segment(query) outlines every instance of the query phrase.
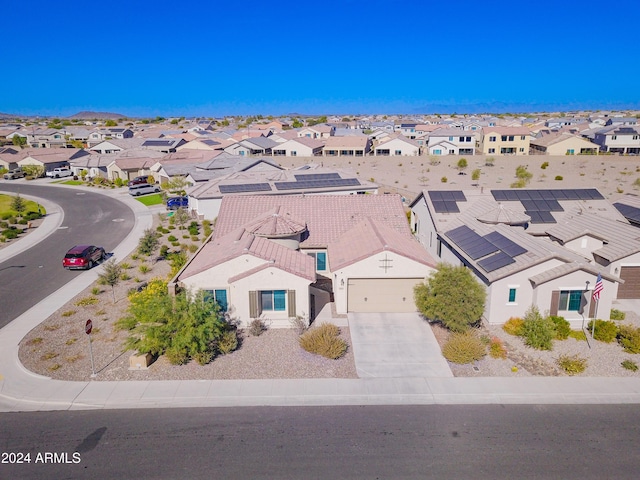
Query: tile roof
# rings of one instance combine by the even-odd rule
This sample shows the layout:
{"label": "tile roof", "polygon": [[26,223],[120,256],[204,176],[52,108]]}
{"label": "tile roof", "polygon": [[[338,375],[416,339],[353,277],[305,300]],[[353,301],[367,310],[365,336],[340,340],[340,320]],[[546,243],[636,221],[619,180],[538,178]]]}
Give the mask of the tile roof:
{"label": "tile roof", "polygon": [[402,233],[411,233],[399,195],[269,195],[258,196],[232,195],[223,197],[218,218],[213,236],[223,236],[255,219],[276,207],[283,207],[297,220],[306,223],[310,235],[300,244],[304,247],[313,247],[326,248],[329,243],[336,240],[347,231],[366,218],[373,218]]}
{"label": "tile roof", "polygon": [[329,137],[325,139],[325,149],[355,148],[365,150],[369,142],[369,137],[363,135],[361,136],[337,136]]}
{"label": "tile roof", "polygon": [[393,252],[428,266],[435,268],[436,262],[409,232],[402,233],[395,229],[390,227],[379,220],[366,218],[348,230],[335,241],[330,243],[328,249],[330,266],[333,271],[365,259],[377,253],[385,251]]}

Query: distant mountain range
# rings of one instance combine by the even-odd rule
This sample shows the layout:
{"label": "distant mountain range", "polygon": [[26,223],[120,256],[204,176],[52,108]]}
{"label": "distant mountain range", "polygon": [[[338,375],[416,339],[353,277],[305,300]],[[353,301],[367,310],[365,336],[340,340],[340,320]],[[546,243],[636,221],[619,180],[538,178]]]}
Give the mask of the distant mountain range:
{"label": "distant mountain range", "polygon": [[115,113],[105,112],[83,111],[67,117],[69,119],[89,120],[94,119],[110,119],[115,120],[124,118],[128,118],[124,115]]}

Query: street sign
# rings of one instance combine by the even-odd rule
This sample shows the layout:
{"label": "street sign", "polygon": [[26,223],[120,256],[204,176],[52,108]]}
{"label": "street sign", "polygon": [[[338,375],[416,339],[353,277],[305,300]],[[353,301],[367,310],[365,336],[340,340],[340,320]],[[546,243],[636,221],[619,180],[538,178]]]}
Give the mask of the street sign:
{"label": "street sign", "polygon": [[85,326],[85,332],[88,336],[91,333],[92,329],[92,322],[90,318],[86,323]]}

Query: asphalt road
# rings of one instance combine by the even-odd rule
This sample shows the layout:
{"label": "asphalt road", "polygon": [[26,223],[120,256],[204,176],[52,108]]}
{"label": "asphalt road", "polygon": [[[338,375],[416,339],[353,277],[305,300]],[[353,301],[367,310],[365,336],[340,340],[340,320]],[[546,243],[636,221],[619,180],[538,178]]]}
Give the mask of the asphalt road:
{"label": "asphalt road", "polygon": [[24,181],[0,182],[0,192],[13,192],[45,198],[60,205],[64,212],[64,220],[61,227],[37,245],[22,253],[0,264],[0,328],[4,326],[34,305],[83,272],[81,271],[68,271],[62,268],[62,259],[67,250],[77,244],[92,244],[103,246],[108,253],[119,244],[133,228],[135,218],[131,209],[124,204],[110,197],[96,193],[64,188],[28,184]]}
{"label": "asphalt road", "polygon": [[[640,436],[636,405],[495,406],[407,406],[181,409],[15,413],[0,415],[0,478],[40,479],[46,478],[279,479],[540,479],[637,479],[639,475],[640,453],[637,447]],[[14,463],[27,455],[31,463]],[[44,460],[49,453],[49,463],[35,463]]]}

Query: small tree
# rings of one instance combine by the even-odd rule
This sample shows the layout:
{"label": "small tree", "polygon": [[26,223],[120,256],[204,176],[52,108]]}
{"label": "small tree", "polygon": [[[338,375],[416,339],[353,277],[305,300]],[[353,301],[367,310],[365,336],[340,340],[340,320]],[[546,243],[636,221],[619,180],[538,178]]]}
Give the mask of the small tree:
{"label": "small tree", "polygon": [[17,195],[12,197],[11,204],[11,209],[15,211],[16,211],[19,216],[22,216],[22,213],[26,210],[26,206],[27,206],[25,201],[18,193]]}
{"label": "small tree", "polygon": [[463,171],[464,170],[468,167],[468,163],[466,159],[464,158],[460,158],[457,163],[457,167],[459,171]]}
{"label": "small tree", "polygon": [[474,169],[472,172],[472,180],[476,181],[480,179],[481,171],[480,169]]}
{"label": "small tree", "polygon": [[479,320],[484,310],[486,295],[484,287],[475,279],[468,269],[463,266],[454,267],[448,264],[440,264],[437,271],[432,274],[424,284],[417,285],[414,290],[416,306],[421,313],[431,321],[442,323],[447,328],[453,331],[462,332]]}
{"label": "small tree", "polygon": [[26,145],[27,141],[26,137],[23,137],[19,135],[15,134],[12,138],[12,142],[14,146],[18,146],[22,149]]}
{"label": "small tree", "polygon": [[159,241],[157,233],[152,229],[150,228],[145,230],[143,236],[140,238],[138,246],[138,253],[145,255],[149,255],[153,253],[159,245]]}
{"label": "small tree", "polygon": [[99,274],[99,278],[101,282],[105,284],[111,286],[112,290],[113,302],[115,305],[115,286],[119,283],[122,273],[122,269],[120,265],[116,263],[115,259],[113,258],[103,264],[103,272]]}
{"label": "small tree", "polygon": [[176,223],[181,231],[184,227],[184,225],[190,219],[189,215],[185,209],[183,208],[178,208],[175,212],[173,217],[174,219],[175,225]]}

